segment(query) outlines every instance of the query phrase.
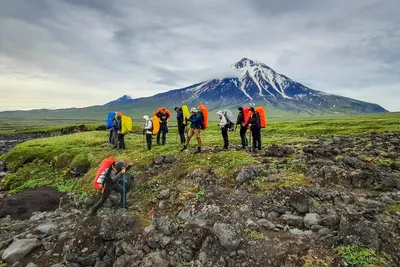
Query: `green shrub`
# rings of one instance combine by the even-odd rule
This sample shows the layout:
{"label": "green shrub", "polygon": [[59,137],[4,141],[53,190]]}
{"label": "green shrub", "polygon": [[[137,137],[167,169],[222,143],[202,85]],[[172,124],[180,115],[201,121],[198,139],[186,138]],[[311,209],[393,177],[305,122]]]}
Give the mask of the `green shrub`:
{"label": "green shrub", "polygon": [[389,265],[392,261],[391,256],[385,253],[379,254],[375,251],[371,249],[367,248],[357,247],[359,246],[350,245],[352,246],[341,246],[337,248],[338,254],[349,264],[354,266],[373,267],[381,266],[385,266]]}

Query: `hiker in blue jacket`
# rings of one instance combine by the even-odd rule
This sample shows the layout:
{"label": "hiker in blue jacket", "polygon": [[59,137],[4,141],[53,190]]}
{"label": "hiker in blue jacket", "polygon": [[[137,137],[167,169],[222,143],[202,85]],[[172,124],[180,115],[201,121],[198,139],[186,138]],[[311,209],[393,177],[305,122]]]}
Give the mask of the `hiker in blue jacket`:
{"label": "hiker in blue jacket", "polygon": [[201,141],[200,132],[202,128],[203,121],[202,116],[198,111],[195,107],[191,108],[191,117],[186,120],[189,122],[191,122],[191,124],[186,142],[184,146],[181,150],[182,151],[186,150],[189,144],[192,137],[195,136],[197,140],[198,144],[197,151],[196,149],[195,153],[200,153],[201,151],[202,142]]}

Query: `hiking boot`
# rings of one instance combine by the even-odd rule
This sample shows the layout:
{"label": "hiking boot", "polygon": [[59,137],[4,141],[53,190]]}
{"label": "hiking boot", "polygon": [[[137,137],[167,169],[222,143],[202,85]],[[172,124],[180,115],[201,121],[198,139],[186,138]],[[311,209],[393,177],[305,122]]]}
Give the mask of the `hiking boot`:
{"label": "hiking boot", "polygon": [[201,153],[201,147],[197,147],[196,151],[193,153],[197,154],[195,153]]}
{"label": "hiking boot", "polygon": [[182,149],[180,151],[182,152],[187,149],[187,146],[185,144]]}

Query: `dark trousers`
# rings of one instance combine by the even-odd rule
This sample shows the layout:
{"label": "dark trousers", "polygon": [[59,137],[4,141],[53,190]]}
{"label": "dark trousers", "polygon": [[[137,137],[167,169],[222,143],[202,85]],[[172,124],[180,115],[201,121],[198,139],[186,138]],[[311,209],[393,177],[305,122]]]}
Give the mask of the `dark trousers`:
{"label": "dark trousers", "polygon": [[105,184],[102,194],[102,196],[100,200],[96,203],[92,209],[92,214],[96,214],[96,213],[100,207],[101,208],[107,200],[111,194],[111,193],[113,190],[120,193],[121,195],[121,206],[123,202],[124,203],[126,203],[126,198],[124,202],[124,196],[123,192],[122,185],[118,184],[112,185],[111,183],[109,184]]}
{"label": "dark trousers", "polygon": [[179,123],[178,121],[178,131],[180,138],[181,145],[182,143],[183,145],[186,141],[185,134],[185,125],[183,123]]}
{"label": "dark trousers", "polygon": [[151,150],[152,144],[152,134],[146,134],[146,138],[147,146],[148,150]]}
{"label": "dark trousers", "polygon": [[252,129],[251,132],[253,140],[253,149],[259,148],[257,149],[261,150],[261,133],[260,128],[255,128],[257,129]]}
{"label": "dark trousers", "polygon": [[118,134],[118,148],[121,149],[125,149],[125,145],[124,136],[123,134]]}
{"label": "dark trousers", "polygon": [[160,136],[162,139],[162,145],[165,145],[166,141],[166,135],[168,128],[167,129],[167,124],[163,123],[161,123],[160,126],[159,133],[158,131],[157,138],[157,144],[160,144]]}
{"label": "dark trousers", "polygon": [[245,127],[241,126],[240,129],[240,135],[243,149],[244,148],[248,146],[248,140],[246,136],[247,128],[248,127]]}
{"label": "dark trousers", "polygon": [[113,129],[109,129],[109,143],[112,144],[113,144]]}
{"label": "dark trousers", "polygon": [[227,149],[229,145],[228,131],[229,130],[225,127],[221,129],[223,139],[224,143],[224,144],[223,148]]}

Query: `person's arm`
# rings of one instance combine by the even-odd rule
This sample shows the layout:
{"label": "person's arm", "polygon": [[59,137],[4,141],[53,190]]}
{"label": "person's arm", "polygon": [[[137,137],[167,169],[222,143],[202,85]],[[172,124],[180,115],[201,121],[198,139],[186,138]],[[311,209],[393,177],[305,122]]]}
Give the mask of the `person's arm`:
{"label": "person's arm", "polygon": [[116,173],[113,169],[110,176],[110,177],[113,183],[115,183],[129,170],[132,166],[131,162],[129,165],[128,163],[128,166],[124,168],[117,174]]}

